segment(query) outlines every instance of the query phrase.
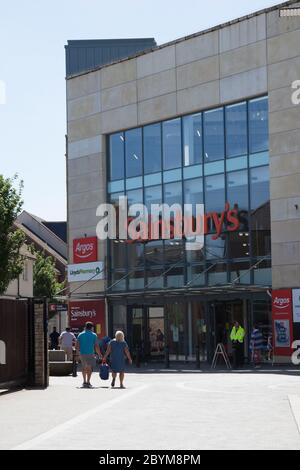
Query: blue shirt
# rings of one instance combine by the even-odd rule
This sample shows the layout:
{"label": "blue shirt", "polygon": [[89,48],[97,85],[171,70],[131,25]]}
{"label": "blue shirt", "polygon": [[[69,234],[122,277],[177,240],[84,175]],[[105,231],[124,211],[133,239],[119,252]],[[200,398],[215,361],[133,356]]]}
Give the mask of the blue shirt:
{"label": "blue shirt", "polygon": [[77,339],[79,343],[80,347],[80,354],[87,355],[89,355],[94,354],[95,350],[95,345],[97,342],[97,335],[93,332],[90,330],[86,330],[79,334]]}

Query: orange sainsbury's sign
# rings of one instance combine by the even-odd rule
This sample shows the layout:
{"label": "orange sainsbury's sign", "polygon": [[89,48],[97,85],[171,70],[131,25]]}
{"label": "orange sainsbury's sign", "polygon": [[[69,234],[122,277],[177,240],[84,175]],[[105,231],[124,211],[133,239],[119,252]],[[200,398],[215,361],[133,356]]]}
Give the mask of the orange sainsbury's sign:
{"label": "orange sainsbury's sign", "polygon": [[[184,216],[175,214],[170,223],[166,223],[162,217],[154,222],[149,215],[148,222],[145,227],[140,222],[140,229],[137,236],[135,232],[131,237],[130,224],[136,219],[133,217],[127,217],[127,227],[129,238],[125,241],[129,243],[151,241],[159,239],[168,239],[172,240],[176,238],[179,232],[183,238],[187,238],[191,236],[191,230],[194,231],[194,235],[206,235],[212,232],[212,239],[217,240],[221,235],[224,229],[228,232],[234,232],[239,230],[240,226],[239,214],[236,208],[231,209],[230,204],[226,202],[225,209],[221,213],[215,212],[204,213],[203,215],[195,216]],[[187,226],[190,230],[184,232]]]}

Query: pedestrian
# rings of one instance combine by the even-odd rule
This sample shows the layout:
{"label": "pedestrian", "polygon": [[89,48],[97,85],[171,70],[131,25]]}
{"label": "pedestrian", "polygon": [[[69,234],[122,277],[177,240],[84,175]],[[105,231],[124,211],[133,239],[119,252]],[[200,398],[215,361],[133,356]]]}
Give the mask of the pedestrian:
{"label": "pedestrian", "polygon": [[53,327],[53,330],[51,334],[49,335],[50,339],[50,349],[53,350],[57,350],[59,345],[59,339],[60,335],[57,331],[56,327]]}
{"label": "pedestrian", "polygon": [[267,340],[267,347],[268,357],[268,361],[270,361],[272,360],[273,352],[273,339],[272,332],[269,332]]}
{"label": "pedestrian", "polygon": [[68,362],[73,360],[73,347],[75,344],[76,340],[75,336],[71,331],[70,327],[67,327],[65,331],[62,332],[59,338],[60,347],[65,353]]}
{"label": "pedestrian", "polygon": [[76,346],[77,354],[80,354],[80,357],[82,366],[83,384],[83,388],[92,388],[90,381],[93,370],[95,359],[95,351],[101,359],[100,347],[99,348],[97,335],[92,331],[94,326],[92,322],[86,322],[84,331],[79,334],[77,339]]}
{"label": "pedestrian", "polygon": [[102,356],[104,356],[107,350],[109,344],[111,340],[112,339],[108,336],[105,336],[99,340],[99,345]]}
{"label": "pedestrian", "polygon": [[163,351],[164,345],[164,335],[161,330],[162,329],[158,329],[156,334],[157,350],[159,353]]}
{"label": "pedestrian", "polygon": [[132,364],[132,359],[129,350],[129,348],[124,338],[124,333],[121,331],[117,331],[115,335],[115,339],[111,340],[108,346],[106,353],[104,357],[104,361],[106,361],[107,357],[110,356],[110,360],[113,380],[112,378],[111,387],[114,388],[116,379],[118,372],[119,374],[120,386],[121,390],[125,388],[123,383],[125,374],[125,356],[127,357],[130,364]]}
{"label": "pedestrian", "polygon": [[238,323],[240,322],[235,321],[230,336],[230,338],[232,342],[233,352],[234,368],[238,368],[243,367],[244,361],[244,345],[245,331],[243,327]]}
{"label": "pedestrian", "polygon": [[263,345],[264,341],[262,332],[259,330],[258,325],[254,325],[253,328],[250,341],[250,348],[252,355],[252,361],[254,365],[256,368],[260,366],[261,362],[261,352],[263,348]]}

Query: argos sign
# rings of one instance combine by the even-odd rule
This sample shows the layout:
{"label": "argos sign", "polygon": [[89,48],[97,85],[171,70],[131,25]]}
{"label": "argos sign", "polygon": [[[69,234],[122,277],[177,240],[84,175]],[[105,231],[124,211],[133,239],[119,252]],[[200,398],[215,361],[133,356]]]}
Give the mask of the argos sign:
{"label": "argos sign", "polygon": [[273,303],[274,311],[278,313],[282,312],[285,313],[286,311],[290,311],[291,305],[291,299],[289,294],[286,296],[282,296],[276,295],[273,300]]}
{"label": "argos sign", "polygon": [[273,290],[272,295],[272,306],[273,328],[274,356],[291,356],[292,352],[293,332],[293,313],[292,289],[286,289],[284,290]]}
{"label": "argos sign", "polygon": [[83,238],[73,240],[73,260],[74,264],[93,262],[97,261],[98,257],[97,242],[97,237],[89,237]]}

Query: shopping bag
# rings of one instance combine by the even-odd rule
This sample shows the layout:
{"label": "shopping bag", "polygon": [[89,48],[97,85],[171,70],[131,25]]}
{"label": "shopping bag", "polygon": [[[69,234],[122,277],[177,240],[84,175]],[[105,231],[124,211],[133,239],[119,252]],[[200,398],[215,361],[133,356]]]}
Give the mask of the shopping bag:
{"label": "shopping bag", "polygon": [[106,363],[102,363],[100,366],[100,370],[99,373],[101,380],[108,380],[109,378],[109,367]]}

